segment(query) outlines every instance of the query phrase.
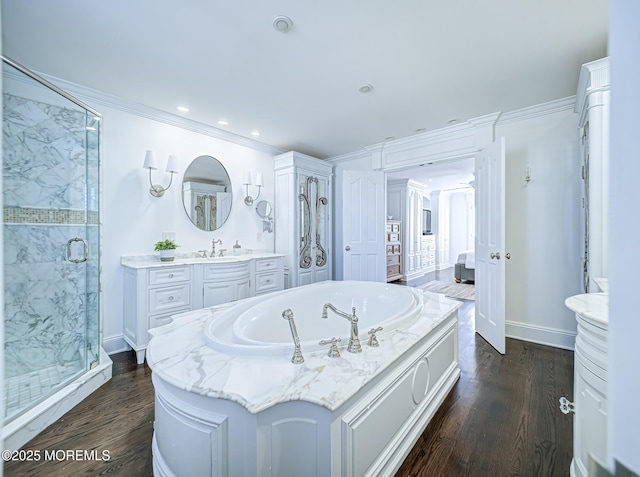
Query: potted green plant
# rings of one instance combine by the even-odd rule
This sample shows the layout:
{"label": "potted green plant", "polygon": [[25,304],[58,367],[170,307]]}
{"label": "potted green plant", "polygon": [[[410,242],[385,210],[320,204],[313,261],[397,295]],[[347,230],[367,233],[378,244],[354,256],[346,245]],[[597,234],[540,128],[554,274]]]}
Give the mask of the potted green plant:
{"label": "potted green plant", "polygon": [[173,261],[175,257],[175,249],[180,246],[174,241],[170,239],[166,239],[155,243],[154,250],[160,252],[160,257],[161,261]]}

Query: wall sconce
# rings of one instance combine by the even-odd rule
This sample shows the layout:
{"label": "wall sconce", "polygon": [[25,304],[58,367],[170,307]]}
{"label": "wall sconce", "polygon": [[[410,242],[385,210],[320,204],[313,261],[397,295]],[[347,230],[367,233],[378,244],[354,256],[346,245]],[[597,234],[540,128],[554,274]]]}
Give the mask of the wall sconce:
{"label": "wall sconce", "polygon": [[146,153],[143,168],[149,169],[150,192],[153,197],[162,197],[165,191],[169,189],[172,183],[173,174],[178,173],[177,163],[179,161],[175,155],[170,155],[167,162],[166,171],[171,174],[169,185],[166,188],[158,184],[153,184],[151,177],[151,171],[157,169],[155,153],[151,150],[147,150]]}
{"label": "wall sconce", "polygon": [[244,176],[243,185],[245,185],[246,191],[246,196],[244,201],[247,206],[251,206],[255,200],[257,200],[260,194],[260,190],[263,185],[263,177],[262,173],[257,173],[256,176],[255,186],[258,188],[258,193],[255,198],[251,197],[249,194],[248,187],[252,184],[251,175],[249,171],[247,171]]}

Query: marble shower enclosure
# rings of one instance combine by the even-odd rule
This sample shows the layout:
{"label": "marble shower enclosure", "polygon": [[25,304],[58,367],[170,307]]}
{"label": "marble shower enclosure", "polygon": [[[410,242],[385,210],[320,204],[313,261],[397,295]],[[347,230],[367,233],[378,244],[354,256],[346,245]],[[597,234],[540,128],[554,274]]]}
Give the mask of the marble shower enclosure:
{"label": "marble shower enclosure", "polygon": [[[98,130],[87,128],[93,118],[84,110],[72,104],[61,106],[58,97],[51,104],[4,93],[3,152],[3,199],[5,306],[5,388],[7,392],[7,413],[29,404],[30,400],[39,399],[49,385],[53,388],[88,368],[99,355],[98,304],[99,242],[98,211]],[[89,257],[85,263],[73,263],[67,260],[67,242],[74,237],[86,239],[89,244]],[[83,253],[83,243],[78,241],[71,244],[74,257]],[[44,382],[52,379],[60,381],[55,383]]]}

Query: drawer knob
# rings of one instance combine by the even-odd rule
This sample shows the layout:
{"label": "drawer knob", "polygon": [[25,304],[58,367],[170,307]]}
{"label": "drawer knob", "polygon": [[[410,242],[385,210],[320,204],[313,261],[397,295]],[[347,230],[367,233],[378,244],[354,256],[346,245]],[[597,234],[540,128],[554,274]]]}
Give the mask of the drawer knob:
{"label": "drawer knob", "polygon": [[174,300],[174,297],[173,296],[169,296],[168,299],[170,301]]}
{"label": "drawer knob", "polygon": [[171,272],[168,276],[169,278],[173,278],[174,274],[172,273]]}
{"label": "drawer knob", "polygon": [[267,283],[271,283],[271,279],[267,279],[266,282]]}

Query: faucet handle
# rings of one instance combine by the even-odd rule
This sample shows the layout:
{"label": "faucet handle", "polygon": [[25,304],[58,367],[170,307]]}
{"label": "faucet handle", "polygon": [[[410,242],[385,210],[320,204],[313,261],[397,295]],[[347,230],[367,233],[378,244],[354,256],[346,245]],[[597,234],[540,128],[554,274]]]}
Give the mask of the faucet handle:
{"label": "faucet handle", "polygon": [[375,334],[376,333],[383,330],[383,327],[379,326],[381,327],[373,328],[367,333],[370,335],[368,342],[368,345],[372,347],[378,347],[379,343]]}
{"label": "faucet handle", "polygon": [[340,353],[336,344],[342,340],[340,338],[332,337],[331,339],[327,340],[322,340],[318,343],[322,346],[328,345],[329,344],[331,345],[329,350],[327,356],[335,358],[340,357]]}
{"label": "faucet handle", "polygon": [[201,258],[207,258],[207,250],[198,250],[198,254],[199,253],[201,254]]}

